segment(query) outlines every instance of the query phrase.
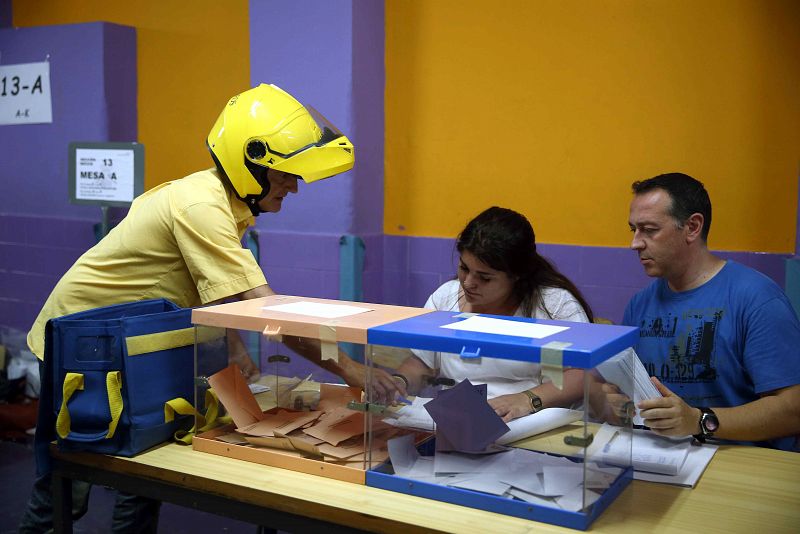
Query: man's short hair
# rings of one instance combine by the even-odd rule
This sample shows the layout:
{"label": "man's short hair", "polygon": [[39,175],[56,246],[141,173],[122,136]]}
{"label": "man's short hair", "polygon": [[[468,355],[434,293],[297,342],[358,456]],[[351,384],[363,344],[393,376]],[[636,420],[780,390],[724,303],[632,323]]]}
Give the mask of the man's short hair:
{"label": "man's short hair", "polygon": [[712,219],[712,210],[710,198],[703,184],[694,178],[682,173],[666,173],[645,180],[633,182],[632,187],[634,195],[641,195],[659,188],[668,193],[672,201],[670,209],[670,214],[681,228],[692,214],[699,213],[704,216],[704,223],[701,235],[703,241],[707,242]]}

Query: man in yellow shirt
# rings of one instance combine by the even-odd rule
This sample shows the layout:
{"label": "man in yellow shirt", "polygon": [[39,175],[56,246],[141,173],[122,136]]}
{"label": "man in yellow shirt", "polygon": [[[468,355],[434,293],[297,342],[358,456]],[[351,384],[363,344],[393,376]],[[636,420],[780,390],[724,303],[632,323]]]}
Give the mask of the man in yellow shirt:
{"label": "man in yellow shirt", "polygon": [[[86,310],[121,303],[163,297],[185,308],[218,302],[230,298],[246,299],[274,295],[252,253],[240,245],[246,228],[254,224],[254,217],[264,212],[279,212],[288,193],[297,193],[297,179],[313,182],[351,169],[354,163],[353,144],[312,108],[307,108],[277,86],[263,84],[230,99],[206,140],[216,167],[150,189],[133,202],[127,216],[106,237],[79,258],[55,286],[27,337],[31,352],[44,359],[45,326],[50,319]],[[114,532],[156,532],[160,502],[120,493],[114,509]],[[20,525],[20,532],[42,532],[52,528],[52,507],[49,475],[36,479],[30,502]],[[364,367],[342,355],[337,363],[331,360],[320,361],[319,352],[312,349],[302,355],[343,377],[350,385],[364,386]],[[230,356],[249,376],[259,372],[241,343],[230,343]],[[77,483],[72,492],[78,518],[86,512],[89,484]],[[377,377],[386,388],[395,388],[389,375]]]}

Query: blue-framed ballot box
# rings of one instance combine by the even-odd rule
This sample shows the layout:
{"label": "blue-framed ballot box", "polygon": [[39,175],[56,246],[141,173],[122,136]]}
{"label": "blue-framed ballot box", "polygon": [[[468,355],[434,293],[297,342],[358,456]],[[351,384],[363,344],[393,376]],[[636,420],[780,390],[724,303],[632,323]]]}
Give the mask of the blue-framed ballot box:
{"label": "blue-framed ballot box", "polygon": [[[627,392],[634,391],[634,352],[628,349],[638,340],[638,330],[629,327],[445,312],[438,311],[368,329],[367,365],[376,373],[388,373],[407,389],[408,395],[398,404],[370,412],[371,425],[391,424],[430,431],[431,438],[420,444],[402,435],[388,442],[389,460],[367,471],[366,485],[579,529],[586,529],[632,480],[632,431],[634,407]],[[530,402],[530,412],[505,422],[500,416],[511,402],[518,406],[527,397]],[[368,387],[367,398],[381,405],[380,392]],[[538,408],[538,401],[546,397],[549,406]],[[405,350],[408,357],[385,355]]]}
{"label": "blue-framed ballot box", "polygon": [[[434,311],[418,308],[278,295],[197,309],[191,313],[196,335],[194,409],[196,416],[195,450],[391,490],[584,530],[632,480],[631,454],[634,387],[632,346],[638,337],[636,328]],[[358,345],[365,361],[354,361],[341,350],[343,342]]]}

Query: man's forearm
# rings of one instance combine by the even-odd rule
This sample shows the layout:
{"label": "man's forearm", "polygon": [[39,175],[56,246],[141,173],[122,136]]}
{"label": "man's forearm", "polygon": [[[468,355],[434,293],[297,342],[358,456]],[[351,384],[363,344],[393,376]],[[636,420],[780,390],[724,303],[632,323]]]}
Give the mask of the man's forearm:
{"label": "man's forearm", "polygon": [[306,359],[331,372],[344,378],[347,375],[354,363],[347,355],[340,350],[338,356],[338,362],[332,359],[327,359],[323,360],[321,356],[321,345],[319,340],[294,336],[283,336],[283,343],[288,347]]}
{"label": "man's forearm", "polygon": [[719,430],[714,434],[717,438],[744,441],[762,441],[775,438],[794,435],[800,435],[800,384],[775,391],[755,401],[734,408],[716,408],[712,406],[719,420]]}

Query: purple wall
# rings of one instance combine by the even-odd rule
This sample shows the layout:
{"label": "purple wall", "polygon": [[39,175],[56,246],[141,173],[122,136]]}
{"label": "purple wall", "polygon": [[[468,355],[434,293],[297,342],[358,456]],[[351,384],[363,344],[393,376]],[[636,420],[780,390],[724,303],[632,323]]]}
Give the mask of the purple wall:
{"label": "purple wall", "polygon": [[385,87],[384,52],[384,1],[358,0],[353,3],[353,87],[354,137],[357,141],[357,164],[354,169],[353,196],[355,201],[353,230],[360,234],[383,234],[384,174],[384,91]]}
{"label": "purple wall", "polygon": [[0,198],[0,323],[27,331],[56,281],[82,253],[94,243],[93,225],[100,220],[100,207],[73,205],[69,203],[67,174],[68,143],[72,141],[129,141],[137,139],[136,80],[136,38],[134,29],[106,23],[90,23],[0,30],[0,47],[2,64],[37,62],[49,57],[53,115],[52,124],[0,126],[0,180],[4,191]]}
{"label": "purple wall", "polygon": [[[286,90],[304,104],[313,106],[349,136],[353,134],[352,2],[348,0],[336,0],[328,2],[280,0],[252,0],[250,6],[251,84],[272,83]],[[312,232],[342,234],[352,231],[353,211],[352,184],[354,177],[353,171],[309,185],[301,183],[299,194],[287,198],[280,214],[260,216],[258,222],[259,230],[298,232]],[[357,165],[360,165],[360,152],[356,151]],[[351,139],[358,147],[356,139]]]}
{"label": "purple wall", "polygon": [[6,194],[0,196],[0,213],[32,214],[71,218],[99,218],[99,208],[69,204],[67,173],[68,143],[72,141],[135,141],[137,136],[136,119],[136,50],[135,31],[131,28],[101,23],[0,29],[0,47],[3,64],[40,62],[49,57],[53,120],[51,124],[0,126],[0,154],[5,155],[0,175]]}
{"label": "purple wall", "polygon": [[[644,274],[634,252],[624,248],[575,246],[550,244],[538,244],[538,251],[553,262],[559,270],[573,281],[583,293],[597,317],[602,317],[620,324],[627,301],[652,280]],[[458,256],[452,239],[385,236],[384,241],[383,302],[391,304],[414,306],[423,306],[429,295],[440,285],[455,276]],[[785,278],[785,261],[789,255],[738,252],[717,252],[720,257],[733,260],[761,271],[783,287]]]}
{"label": "purple wall", "polygon": [[365,300],[379,301],[381,297],[383,201],[384,57],[384,3],[370,0],[335,0],[323,2],[312,0],[250,0],[251,80],[253,85],[263,82],[276,84],[307,104],[312,105],[346,133],[356,146],[356,165],[352,171],[309,185],[300,183],[299,194],[288,198],[279,214],[262,214],[257,221],[261,250],[261,262],[270,284],[277,292],[331,298],[339,297],[339,238],[344,234],[356,234],[367,242],[364,281]]}

